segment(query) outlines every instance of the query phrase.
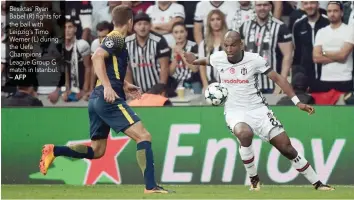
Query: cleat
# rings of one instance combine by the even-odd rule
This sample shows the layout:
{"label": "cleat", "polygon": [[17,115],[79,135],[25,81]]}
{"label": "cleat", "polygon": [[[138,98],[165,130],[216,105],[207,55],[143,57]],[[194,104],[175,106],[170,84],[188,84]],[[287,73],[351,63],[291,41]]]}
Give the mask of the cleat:
{"label": "cleat", "polygon": [[150,190],[145,189],[144,192],[146,194],[151,194],[158,193],[165,194],[172,193],[176,193],[175,191],[167,190],[160,186],[156,186],[156,187]]}
{"label": "cleat", "polygon": [[314,185],[316,190],[323,191],[332,191],[336,189],[328,185],[324,184],[320,181],[316,182]]}
{"label": "cleat", "polygon": [[256,176],[254,176],[250,178],[251,180],[251,184],[250,191],[259,191],[260,189],[260,180],[257,174]]}
{"label": "cleat", "polygon": [[54,145],[52,144],[48,144],[50,145],[44,145],[42,149],[42,154],[39,166],[40,170],[40,172],[44,175],[46,175],[49,167],[54,160],[55,159],[54,152]]}

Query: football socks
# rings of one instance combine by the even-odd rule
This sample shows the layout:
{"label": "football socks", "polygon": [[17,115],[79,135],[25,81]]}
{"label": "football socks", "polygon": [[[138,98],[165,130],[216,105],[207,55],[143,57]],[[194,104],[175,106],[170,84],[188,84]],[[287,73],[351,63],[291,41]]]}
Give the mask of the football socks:
{"label": "football socks", "polygon": [[142,173],[143,173],[145,185],[147,190],[150,190],[156,187],[157,185],[155,181],[154,167],[153,154],[151,146],[151,142],[147,141],[144,141],[137,144],[137,154],[136,152],[137,160],[138,164],[141,169]]}
{"label": "football socks", "polygon": [[296,158],[291,161],[292,162],[292,166],[299,172],[304,175],[307,180],[312,184],[313,184],[320,180],[318,179],[317,175],[314,170],[306,159],[301,155],[300,157],[299,153]]}
{"label": "football socks", "polygon": [[240,150],[239,151],[240,155],[245,167],[246,171],[247,172],[249,177],[253,177],[257,175],[257,170],[254,160],[255,162],[253,149],[251,144],[249,147],[246,147],[240,146]]}
{"label": "football socks", "polygon": [[82,158],[93,159],[94,157],[94,153],[93,149],[89,146],[78,144],[79,145],[65,146],[54,146],[54,156],[63,156],[75,158]]}

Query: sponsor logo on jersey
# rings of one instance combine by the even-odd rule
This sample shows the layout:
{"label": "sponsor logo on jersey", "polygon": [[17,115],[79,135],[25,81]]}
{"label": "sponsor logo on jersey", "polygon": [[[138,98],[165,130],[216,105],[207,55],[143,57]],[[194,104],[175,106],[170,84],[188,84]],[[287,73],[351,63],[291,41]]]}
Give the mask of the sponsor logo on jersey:
{"label": "sponsor logo on jersey", "polygon": [[224,82],[222,83],[240,84],[245,84],[249,83],[249,80],[234,79],[226,79],[222,81]]}

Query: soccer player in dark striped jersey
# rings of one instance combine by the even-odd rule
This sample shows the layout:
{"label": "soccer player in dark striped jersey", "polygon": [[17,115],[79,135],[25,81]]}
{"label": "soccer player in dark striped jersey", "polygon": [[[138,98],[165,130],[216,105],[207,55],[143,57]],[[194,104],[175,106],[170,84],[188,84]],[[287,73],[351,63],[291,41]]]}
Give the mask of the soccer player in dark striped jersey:
{"label": "soccer player in dark striped jersey", "polygon": [[117,133],[122,132],[137,142],[137,150],[136,157],[143,174],[145,183],[144,193],[172,193],[156,184],[154,171],[153,154],[151,144],[151,135],[144,127],[139,118],[125,102],[125,94],[133,98],[140,97],[140,89],[124,80],[128,63],[128,53],[125,44],[125,37],[132,29],[132,24],[133,12],[128,6],[118,6],[113,9],[112,14],[114,29],[102,42],[101,46],[94,53],[92,59],[95,72],[98,78],[97,84],[90,97],[88,107],[90,122],[90,130],[91,146],[79,144],[68,146],[56,146],[52,144],[43,145],[40,169],[41,173],[46,174],[50,165],[57,156],[63,156],[75,158],[98,159],[104,155],[107,143],[107,139],[111,128]]}

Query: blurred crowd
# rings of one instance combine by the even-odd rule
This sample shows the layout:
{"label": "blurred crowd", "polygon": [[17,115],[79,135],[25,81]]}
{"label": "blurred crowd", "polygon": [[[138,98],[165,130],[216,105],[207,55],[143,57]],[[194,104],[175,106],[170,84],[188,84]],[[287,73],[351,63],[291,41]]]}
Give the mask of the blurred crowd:
{"label": "blurred crowd", "polygon": [[[37,106],[41,104],[36,95],[47,95],[48,99],[54,104],[61,99],[66,102],[71,102],[87,100],[97,81],[90,58],[105,36],[113,29],[111,12],[114,7],[123,4],[132,8],[134,13],[133,33],[126,37],[126,44],[129,54],[129,68],[126,79],[143,89],[144,95],[141,102],[131,101],[132,106],[147,105],[162,106],[171,104],[169,98],[176,97],[178,88],[188,89],[192,95],[202,94],[210,83],[219,81],[219,73],[210,66],[198,66],[188,65],[181,55],[185,52],[192,52],[199,57],[205,57],[217,51],[222,51],[223,37],[226,32],[231,29],[239,31],[244,42],[244,50],[259,53],[280,74],[288,79],[291,83],[300,99],[306,103],[335,105],[342,96],[347,104],[354,104],[353,93],[354,5],[354,1],[183,1],[66,1],[62,2],[52,1],[29,2],[25,1],[11,5],[18,6],[22,4],[40,4],[49,8],[49,13],[62,13],[63,19],[49,21],[46,26],[51,34],[47,36],[61,39],[61,45],[52,41],[39,45],[43,53],[42,59],[50,59],[62,51],[62,71],[55,75],[43,77],[39,74],[35,83],[29,87],[12,87],[5,78],[2,82],[2,100],[8,105],[32,105]],[[7,21],[9,4],[2,3],[2,75],[6,78],[6,66],[9,60],[5,53],[8,26]],[[278,95],[284,92],[264,75],[259,75],[259,83],[263,93]],[[277,104],[281,105],[292,105],[291,100],[284,96]],[[52,82],[51,86],[40,83],[49,78]]]}

